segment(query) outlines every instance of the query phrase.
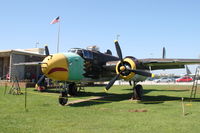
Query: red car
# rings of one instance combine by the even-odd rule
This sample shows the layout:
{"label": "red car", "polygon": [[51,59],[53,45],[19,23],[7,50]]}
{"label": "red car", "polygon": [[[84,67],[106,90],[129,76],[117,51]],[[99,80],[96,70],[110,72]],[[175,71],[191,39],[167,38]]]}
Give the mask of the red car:
{"label": "red car", "polygon": [[175,81],[178,82],[189,82],[193,81],[193,78],[189,77],[190,76],[186,76],[181,78],[180,78]]}

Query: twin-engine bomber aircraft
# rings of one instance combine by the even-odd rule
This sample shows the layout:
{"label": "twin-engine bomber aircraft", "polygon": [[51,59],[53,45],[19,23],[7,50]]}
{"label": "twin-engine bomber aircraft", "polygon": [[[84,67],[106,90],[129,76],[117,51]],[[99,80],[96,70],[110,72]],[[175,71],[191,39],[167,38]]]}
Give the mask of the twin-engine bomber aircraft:
{"label": "twin-engine bomber aircraft", "polygon": [[200,64],[200,59],[166,59],[164,54],[163,58],[139,59],[134,58],[136,57],[131,56],[127,56],[123,58],[120,46],[118,42],[119,41],[115,41],[115,45],[118,57],[112,55],[111,51],[109,50],[105,53],[99,52],[95,47],[91,47],[91,49],[85,49],[75,48],[71,49],[66,53],[59,53],[50,55],[49,51],[47,46],[45,46],[45,52],[47,57],[41,62],[29,63],[20,63],[15,65],[41,65],[41,68],[44,75],[38,80],[37,85],[40,85],[45,76],[51,79],[59,81],[63,81],[67,83],[67,87],[62,91],[59,97],[59,104],[64,105],[68,102],[67,94],[74,95],[76,92],[76,83],[85,82],[91,82],[110,81],[105,88],[106,91],[110,89],[116,80],[123,79],[130,82],[130,86],[133,81],[133,95],[132,99],[136,99],[140,100],[142,97],[142,93],[143,87],[137,83],[140,81],[144,81],[147,77],[151,77],[155,76],[151,72],[151,70],[166,69],[172,69],[183,68],[189,64]]}

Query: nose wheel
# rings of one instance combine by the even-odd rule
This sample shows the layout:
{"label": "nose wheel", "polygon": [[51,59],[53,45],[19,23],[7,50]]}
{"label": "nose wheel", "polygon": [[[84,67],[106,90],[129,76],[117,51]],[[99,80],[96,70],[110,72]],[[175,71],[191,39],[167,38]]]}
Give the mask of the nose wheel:
{"label": "nose wheel", "polygon": [[65,90],[61,92],[61,95],[60,93],[58,100],[59,102],[63,107],[66,103],[67,105],[68,99],[68,93],[66,89]]}
{"label": "nose wheel", "polygon": [[65,82],[63,86],[62,86],[58,100],[59,104],[63,106],[66,104],[67,104],[68,100],[68,86],[70,86],[66,83]]}
{"label": "nose wheel", "polygon": [[58,99],[59,103],[63,106],[67,104],[68,100],[68,94],[71,96],[76,96],[78,92],[77,89],[77,87],[75,83],[65,83],[65,84],[62,88],[61,94],[60,94]]}

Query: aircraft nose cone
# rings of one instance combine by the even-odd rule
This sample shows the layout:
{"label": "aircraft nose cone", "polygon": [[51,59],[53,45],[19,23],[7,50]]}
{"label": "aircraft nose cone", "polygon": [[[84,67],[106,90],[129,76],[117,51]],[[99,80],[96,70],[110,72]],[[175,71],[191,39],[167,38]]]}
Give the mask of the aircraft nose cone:
{"label": "aircraft nose cone", "polygon": [[51,56],[47,56],[47,58],[46,56],[42,63],[41,68],[42,72],[45,74],[47,74],[47,70],[48,62],[51,58]]}
{"label": "aircraft nose cone", "polygon": [[48,56],[43,60],[43,64],[41,66],[42,71],[44,74],[45,75],[50,78],[56,80],[67,80],[68,76],[68,65],[67,61],[68,62],[66,57],[62,54],[55,54],[53,55]]}

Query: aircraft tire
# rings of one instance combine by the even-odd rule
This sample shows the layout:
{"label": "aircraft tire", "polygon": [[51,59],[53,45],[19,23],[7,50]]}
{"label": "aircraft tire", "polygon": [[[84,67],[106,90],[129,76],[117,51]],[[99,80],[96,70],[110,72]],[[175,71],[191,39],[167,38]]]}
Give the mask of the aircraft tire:
{"label": "aircraft tire", "polygon": [[67,93],[66,92],[62,92],[60,95],[58,101],[59,99],[59,102],[63,107],[66,103],[67,105],[68,100]]}
{"label": "aircraft tire", "polygon": [[140,85],[136,85],[134,91],[134,96],[136,100],[142,100],[143,93],[143,89],[142,85],[138,84]]}
{"label": "aircraft tire", "polygon": [[69,88],[68,92],[70,96],[74,96],[78,95],[78,92],[77,87],[75,83],[71,83],[70,85],[69,83]]}

